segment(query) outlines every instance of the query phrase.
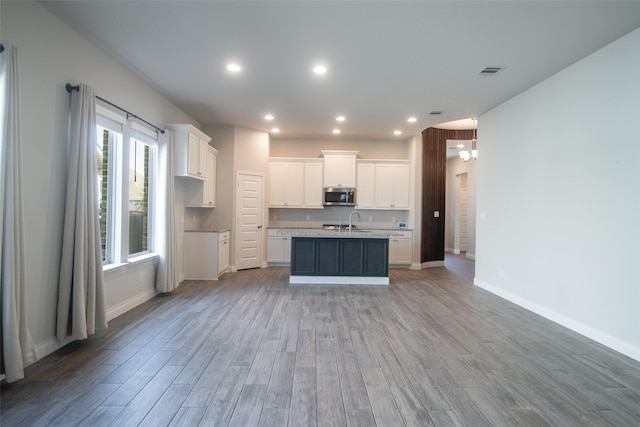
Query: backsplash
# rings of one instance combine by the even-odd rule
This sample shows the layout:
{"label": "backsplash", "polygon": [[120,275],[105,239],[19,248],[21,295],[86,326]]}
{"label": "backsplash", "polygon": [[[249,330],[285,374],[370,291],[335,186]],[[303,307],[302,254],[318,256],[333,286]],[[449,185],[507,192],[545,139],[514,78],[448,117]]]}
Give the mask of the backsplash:
{"label": "backsplash", "polygon": [[398,228],[400,222],[407,223],[409,211],[355,209],[351,207],[337,206],[332,206],[321,209],[290,209],[270,208],[268,213],[269,217],[268,227],[300,227],[319,228],[324,224],[348,224],[350,213],[355,210],[360,214],[361,220],[356,216],[353,217],[353,224],[360,228],[373,229],[393,229]]}

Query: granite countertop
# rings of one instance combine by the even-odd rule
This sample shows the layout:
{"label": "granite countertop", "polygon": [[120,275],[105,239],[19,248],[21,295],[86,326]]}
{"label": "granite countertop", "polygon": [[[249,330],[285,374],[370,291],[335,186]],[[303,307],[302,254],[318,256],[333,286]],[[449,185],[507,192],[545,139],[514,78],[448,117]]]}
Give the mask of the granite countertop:
{"label": "granite countertop", "polygon": [[231,230],[227,228],[223,228],[221,229],[187,229],[183,231],[188,232],[209,232],[213,233],[214,232],[221,233],[226,232]]}
{"label": "granite countertop", "polygon": [[327,230],[315,228],[306,229],[296,228],[288,229],[282,229],[277,234],[282,236],[303,237],[339,238],[388,238],[396,236],[402,236],[401,231],[405,230],[383,230],[379,229],[373,230],[354,230],[351,234],[347,231]]}

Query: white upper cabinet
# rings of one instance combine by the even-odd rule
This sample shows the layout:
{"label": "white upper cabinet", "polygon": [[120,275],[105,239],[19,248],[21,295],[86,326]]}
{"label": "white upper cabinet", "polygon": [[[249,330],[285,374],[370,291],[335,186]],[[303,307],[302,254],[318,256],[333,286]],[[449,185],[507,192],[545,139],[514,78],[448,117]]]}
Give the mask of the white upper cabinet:
{"label": "white upper cabinet", "polygon": [[409,163],[393,163],[380,163],[376,164],[376,187],[375,204],[377,208],[396,209],[409,209],[409,188],[410,184]]}
{"label": "white upper cabinet", "polygon": [[389,209],[404,210],[409,209],[410,181],[410,162],[405,160],[359,160],[357,163],[357,182],[356,203],[358,208],[381,209]]}
{"label": "white upper cabinet", "polygon": [[361,209],[368,208],[370,209],[375,207],[375,194],[376,186],[375,188],[376,163],[367,163],[359,161],[357,165],[356,205],[356,207]]}
{"label": "white upper cabinet", "polygon": [[216,174],[217,154],[217,150],[209,145],[206,155],[206,165],[207,177],[203,185],[203,206],[215,207],[216,193]]}
{"label": "white upper cabinet", "polygon": [[323,164],[322,159],[307,159],[304,163],[304,207],[309,208],[323,208],[322,202],[323,196]]}
{"label": "white upper cabinet", "polygon": [[165,126],[174,132],[175,151],[176,161],[175,165],[176,169],[175,176],[183,176],[190,177],[201,180],[206,180],[207,176],[207,156],[209,144],[211,138],[193,126],[188,124],[172,124]]}
{"label": "white upper cabinet", "polygon": [[270,163],[269,207],[279,208],[322,208],[322,172],[323,168],[322,159],[304,159],[282,158],[271,158]]}
{"label": "white upper cabinet", "polygon": [[216,204],[216,178],[217,156],[217,151],[214,147],[208,146],[206,156],[205,154],[206,173],[207,179],[203,181],[195,180],[188,180],[184,188],[185,205],[191,207],[197,207],[214,208]]}
{"label": "white upper cabinet", "polygon": [[277,161],[270,163],[270,207],[303,207],[304,203],[304,163],[300,162]]}
{"label": "white upper cabinet", "polygon": [[356,187],[356,157],[359,151],[322,150],[324,162],[323,187]]}

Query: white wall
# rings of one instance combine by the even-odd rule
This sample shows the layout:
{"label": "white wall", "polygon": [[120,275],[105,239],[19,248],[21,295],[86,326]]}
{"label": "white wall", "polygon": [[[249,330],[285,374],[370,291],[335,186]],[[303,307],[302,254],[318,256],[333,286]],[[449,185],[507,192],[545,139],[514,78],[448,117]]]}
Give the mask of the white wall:
{"label": "white wall", "polygon": [[[205,228],[227,228],[231,230],[232,236],[230,243],[230,263],[232,271],[235,265],[235,181],[237,171],[262,173],[265,177],[264,212],[264,222],[266,226],[268,219],[267,199],[268,177],[269,135],[264,132],[236,126],[224,125],[213,125],[205,128],[205,133],[212,137],[211,145],[218,149],[216,182],[216,207],[211,210],[205,209],[201,210],[201,226]],[[266,255],[266,236],[263,251]]]}
{"label": "white wall", "polygon": [[296,157],[317,158],[322,157],[321,150],[348,150],[359,151],[358,159],[409,159],[408,154],[408,140],[353,140],[333,139],[329,138],[325,139],[296,139],[272,138],[271,142],[269,155],[272,157]]}
{"label": "white wall", "polygon": [[640,28],[482,116],[479,121],[478,210],[475,283],[636,359],[640,361],[640,270],[637,265],[640,254],[640,166]]}
{"label": "white wall", "polygon": [[[25,242],[28,321],[39,359],[59,347],[55,339],[57,285],[61,252],[68,141],[68,116],[70,97],[64,87],[67,82],[74,84],[81,82],[91,85],[99,95],[134,112],[152,123],[193,123],[192,119],[86,39],[77,33],[36,2],[1,2],[1,38],[4,45],[17,45],[19,58],[22,125],[23,159],[25,202]],[[155,270],[154,259],[105,274],[109,316],[113,317],[154,294]]]}
{"label": "white wall", "polygon": [[468,219],[467,232],[468,246],[466,256],[471,259],[475,259],[476,229],[476,167],[477,161],[464,162],[458,157],[454,157],[446,161],[446,202],[445,245],[446,252],[452,252],[455,247],[455,224],[457,215],[459,180],[458,175],[467,173],[468,185]]}

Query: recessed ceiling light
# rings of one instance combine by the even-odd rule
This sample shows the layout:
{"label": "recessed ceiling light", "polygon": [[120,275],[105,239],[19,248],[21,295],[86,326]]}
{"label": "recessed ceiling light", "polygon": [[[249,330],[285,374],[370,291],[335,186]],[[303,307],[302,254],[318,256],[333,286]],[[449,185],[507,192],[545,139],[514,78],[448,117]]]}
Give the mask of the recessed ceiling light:
{"label": "recessed ceiling light", "polygon": [[337,116],[336,119],[336,120],[340,122],[344,122],[346,120],[345,116],[339,115],[341,116]]}
{"label": "recessed ceiling light", "polygon": [[274,116],[272,114],[268,114],[264,116],[264,119],[268,121],[274,120]]}
{"label": "recessed ceiling light", "polygon": [[406,120],[410,123],[415,123],[417,120],[417,118],[412,116],[413,117],[410,117]]}
{"label": "recessed ceiling light", "polygon": [[396,130],[392,133],[395,135],[400,135],[403,133],[399,130]]}
{"label": "recessed ceiling light", "polygon": [[279,128],[275,127],[276,128],[272,128],[271,131],[271,132],[275,133],[279,133],[280,132]]}
{"label": "recessed ceiling light", "polygon": [[456,147],[460,149],[464,147],[464,144],[457,144]]}
{"label": "recessed ceiling light", "polygon": [[315,67],[314,65],[313,72],[316,74],[324,74],[328,71],[327,70],[326,66],[322,65],[316,65]]}
{"label": "recessed ceiling light", "polygon": [[226,69],[231,72],[238,72],[242,70],[242,68],[239,64],[235,63],[231,63],[226,66]]}
{"label": "recessed ceiling light", "polygon": [[332,133],[335,134],[340,134],[341,132],[341,130],[339,129],[333,129]]}

